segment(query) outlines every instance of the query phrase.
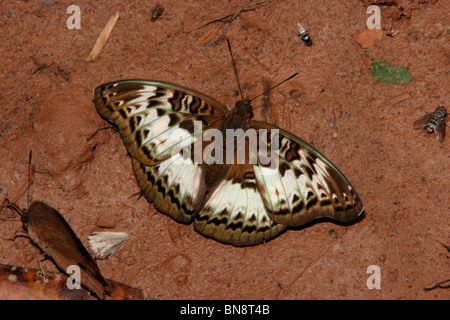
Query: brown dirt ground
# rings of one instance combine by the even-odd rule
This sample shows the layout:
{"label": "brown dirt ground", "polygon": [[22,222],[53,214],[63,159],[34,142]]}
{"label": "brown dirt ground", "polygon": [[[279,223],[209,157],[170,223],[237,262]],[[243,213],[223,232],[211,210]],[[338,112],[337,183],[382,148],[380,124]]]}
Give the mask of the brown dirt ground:
{"label": "brown dirt ground", "polygon": [[[44,201],[61,212],[84,244],[97,224],[113,224],[113,231],[126,231],[132,238],[118,254],[98,263],[105,277],[142,289],[149,298],[174,299],[449,299],[449,289],[423,290],[450,277],[449,253],[442,244],[449,245],[449,141],[439,144],[434,136],[412,130],[412,121],[448,101],[449,65],[449,1],[382,1],[384,40],[363,50],[354,39],[366,26],[366,8],[372,1],[272,1],[262,8],[244,13],[218,31],[210,41],[201,46],[194,45],[213,25],[185,34],[198,25],[227,13],[238,1],[160,1],[166,10],[156,22],[150,22],[150,13],[156,2],[143,7],[140,1],[80,1],[81,30],[69,30],[66,26],[68,1],[2,1],[0,12],[0,95],[2,115],[0,122],[0,184],[2,200],[7,197],[25,208],[28,182],[28,151],[33,150],[33,180],[30,199]],[[254,106],[257,117],[282,127],[310,142],[335,163],[346,175],[360,194],[366,209],[364,217],[349,225],[322,222],[287,232],[263,245],[241,248],[222,244],[197,234],[191,225],[182,225],[155,211],[145,199],[131,196],[139,191],[126,150],[118,134],[111,130],[103,130],[87,143],[86,139],[106,124],[97,113],[92,102],[92,90],[101,83],[128,78],[158,79],[183,85],[210,95],[230,106],[234,106],[236,85],[225,38],[231,41],[245,95],[253,96],[295,72],[298,76],[270,93],[270,98],[256,100]],[[0,222],[0,263],[37,268],[41,255],[28,239],[7,240],[21,227],[18,216],[3,209]],[[404,86],[375,83],[370,77],[368,65],[376,59],[407,67],[415,79]],[[94,63],[85,61],[103,27],[118,8],[121,16],[99,58]],[[378,265],[381,270],[381,290],[369,290],[366,285],[368,265]],[[297,38],[296,23],[301,22],[309,31],[314,44],[308,48]],[[45,260],[42,268],[51,271],[57,270],[50,260]]]}

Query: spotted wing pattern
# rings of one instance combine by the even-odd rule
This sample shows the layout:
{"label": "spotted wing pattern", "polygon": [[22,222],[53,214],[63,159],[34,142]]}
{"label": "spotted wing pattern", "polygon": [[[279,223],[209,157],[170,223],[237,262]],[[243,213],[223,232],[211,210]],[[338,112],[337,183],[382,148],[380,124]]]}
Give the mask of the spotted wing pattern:
{"label": "spotted wing pattern", "polygon": [[[198,136],[195,131],[194,121],[201,121],[204,129],[208,128],[212,123],[221,120],[220,117],[226,114],[227,108],[215,100],[207,96],[189,89],[164,82],[139,80],[125,80],[101,85],[94,90],[94,102],[100,115],[108,121],[116,125],[120,132],[129,154],[140,162],[146,165],[154,165],[170,157],[173,149],[176,145],[181,148],[192,144]],[[172,137],[177,129],[183,129],[193,135],[180,142],[174,141]]]}
{"label": "spotted wing pattern", "polygon": [[[118,128],[128,152],[132,159],[134,171],[139,185],[146,199],[154,203],[155,208],[167,214],[179,222],[187,223],[191,222],[195,211],[200,204],[205,192],[202,175],[201,163],[194,162],[192,158],[182,158],[183,148],[191,148],[193,154],[195,143],[206,129],[221,121],[221,117],[228,111],[226,107],[208,96],[180,86],[157,81],[133,80],[126,80],[104,84],[94,90],[94,101],[99,114]],[[173,135],[177,129],[183,129],[189,134],[183,139],[174,139]],[[194,124],[196,120],[203,124],[198,130]]]}
{"label": "spotted wing pattern", "polygon": [[[341,221],[348,221],[360,215],[364,208],[359,197],[350,183],[340,171],[324,156],[311,146],[299,138],[281,129],[262,122],[252,121],[252,125],[260,131],[263,129],[271,131],[267,145],[263,150],[270,150],[274,139],[278,139],[278,145],[274,152],[278,163],[274,166],[263,164],[259,161],[254,167],[257,185],[260,192],[269,216],[274,222],[290,226],[299,226],[321,217],[328,217]],[[261,149],[257,159],[261,159]]]}
{"label": "spotted wing pattern", "polygon": [[154,166],[147,166],[143,164],[136,159],[132,158],[134,171],[139,185],[145,197],[153,203],[156,209],[169,215],[177,221],[185,223],[191,223],[197,208],[200,204],[203,198],[205,191],[201,166],[192,162],[190,158],[184,160],[180,152],[175,156],[169,158]]}
{"label": "spotted wing pattern", "polygon": [[[263,162],[226,165],[206,165],[182,153],[187,148],[193,150],[201,142],[207,128],[223,129],[224,120],[229,114],[227,108],[212,98],[187,88],[164,82],[144,80],[125,80],[102,85],[94,90],[94,101],[99,114],[118,128],[132,160],[135,175],[145,197],[154,204],[156,209],[183,223],[194,222],[195,229],[202,234],[222,242],[239,246],[257,244],[270,239],[282,232],[287,227],[298,226],[320,217],[329,217],[342,221],[347,221],[359,215],[364,210],[361,200],[345,177],[333,164],[310,145],[288,132],[263,122],[251,121],[250,129],[255,129],[261,134],[263,130],[277,131],[280,135],[266,141],[266,149],[270,149],[275,138],[280,148],[272,153],[278,160],[273,167]],[[188,134],[182,139],[176,140],[171,137],[177,129],[184,129]],[[193,122],[197,120],[203,124],[199,129]],[[258,157],[263,152],[257,148]]]}

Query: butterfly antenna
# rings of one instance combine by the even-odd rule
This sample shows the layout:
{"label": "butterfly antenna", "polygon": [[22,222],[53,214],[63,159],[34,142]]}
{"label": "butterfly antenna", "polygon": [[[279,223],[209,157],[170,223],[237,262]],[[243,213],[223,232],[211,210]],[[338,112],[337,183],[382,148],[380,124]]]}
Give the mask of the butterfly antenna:
{"label": "butterfly antenna", "polygon": [[28,183],[27,198],[27,208],[29,208],[30,191],[31,181],[31,172],[32,154],[32,150],[30,150],[29,155],[29,160],[28,177]]}
{"label": "butterfly antenna", "polygon": [[235,63],[229,39],[227,39],[228,48],[231,56],[232,62],[233,67],[237,83],[239,91],[241,97],[241,101],[243,100],[243,96],[241,87],[240,85]]}
{"label": "butterfly antenna", "polygon": [[276,85],[266,90],[260,94],[259,94],[253,98],[249,100],[252,101],[257,98],[263,95],[277,87],[289,80],[293,78],[299,74],[297,73],[296,73],[292,75],[286,79],[282,81]]}

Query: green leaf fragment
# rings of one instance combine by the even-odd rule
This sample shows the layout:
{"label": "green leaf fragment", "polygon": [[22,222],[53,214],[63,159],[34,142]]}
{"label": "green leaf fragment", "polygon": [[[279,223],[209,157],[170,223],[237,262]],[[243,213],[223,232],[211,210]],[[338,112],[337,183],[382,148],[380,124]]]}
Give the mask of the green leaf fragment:
{"label": "green leaf fragment", "polygon": [[378,82],[389,83],[397,85],[406,85],[412,81],[412,76],[408,70],[408,69],[402,66],[396,66],[388,64],[382,61],[377,60],[371,63],[371,75],[372,79]]}

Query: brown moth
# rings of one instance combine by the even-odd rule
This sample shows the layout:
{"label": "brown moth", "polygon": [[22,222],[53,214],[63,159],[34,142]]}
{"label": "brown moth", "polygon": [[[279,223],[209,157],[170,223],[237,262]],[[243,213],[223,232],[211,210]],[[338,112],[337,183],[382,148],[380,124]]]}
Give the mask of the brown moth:
{"label": "brown moth", "polygon": [[[6,199],[6,207],[15,210],[20,214],[23,227],[27,237],[44,252],[47,256],[51,258],[62,272],[66,274],[68,266],[78,266],[80,271],[80,282],[100,299],[104,299],[107,292],[107,284],[100,272],[99,268],[89,253],[85,248],[68,223],[59,212],[41,201],[35,201],[26,209],[22,210],[15,204]],[[30,153],[30,164],[31,162],[31,151]]]}

